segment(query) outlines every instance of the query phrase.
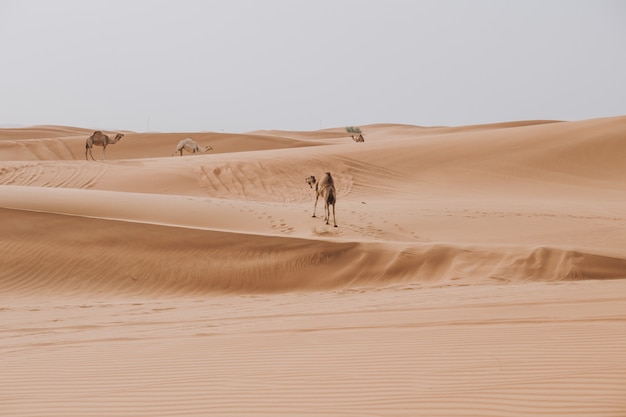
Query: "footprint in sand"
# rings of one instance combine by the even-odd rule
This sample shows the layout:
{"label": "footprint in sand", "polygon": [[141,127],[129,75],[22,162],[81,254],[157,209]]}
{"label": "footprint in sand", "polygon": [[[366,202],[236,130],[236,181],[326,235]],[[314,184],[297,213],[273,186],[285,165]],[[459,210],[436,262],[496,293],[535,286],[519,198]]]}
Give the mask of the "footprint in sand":
{"label": "footprint in sand", "polygon": [[277,229],[282,233],[290,233],[296,230],[294,228],[290,226],[289,227],[284,218],[279,220],[280,223],[278,225],[272,218],[271,222],[272,224],[271,228],[273,229]]}

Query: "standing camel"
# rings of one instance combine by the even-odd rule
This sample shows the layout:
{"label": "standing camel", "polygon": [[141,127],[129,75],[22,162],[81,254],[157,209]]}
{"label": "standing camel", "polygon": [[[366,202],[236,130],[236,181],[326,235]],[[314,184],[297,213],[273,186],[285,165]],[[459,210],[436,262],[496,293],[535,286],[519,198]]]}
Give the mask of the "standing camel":
{"label": "standing camel", "polygon": [[86,145],[85,156],[88,161],[88,152],[94,162],[95,160],[92,154],[92,149],[94,145],[99,146],[103,146],[103,151],[100,159],[104,161],[106,147],[111,144],[115,144],[125,135],[118,133],[113,140],[108,136],[104,134],[100,131],[95,131],[86,141]]}
{"label": "standing camel", "polygon": [[187,150],[189,152],[193,153],[194,155],[198,152],[206,152],[214,149],[209,145],[202,147],[195,141],[191,138],[187,138],[180,141],[177,146],[174,152],[172,152],[172,156],[178,152],[182,158],[183,150]]}
{"label": "standing camel", "polygon": [[362,135],[362,134],[357,135],[359,136],[353,135],[352,138],[355,142],[363,142],[365,141],[363,136]]}
{"label": "standing camel", "polygon": [[325,215],[324,219],[328,225],[329,224],[330,212],[330,206],[332,205],[334,227],[337,227],[335,214],[336,196],[336,190],[333,179],[330,172],[326,172],[325,176],[320,181],[316,183],[314,176],[308,177],[306,180],[312,188],[312,183],[315,184],[316,196],[313,215],[312,217],[316,217],[315,215],[317,203],[320,196],[323,198],[325,205]]}

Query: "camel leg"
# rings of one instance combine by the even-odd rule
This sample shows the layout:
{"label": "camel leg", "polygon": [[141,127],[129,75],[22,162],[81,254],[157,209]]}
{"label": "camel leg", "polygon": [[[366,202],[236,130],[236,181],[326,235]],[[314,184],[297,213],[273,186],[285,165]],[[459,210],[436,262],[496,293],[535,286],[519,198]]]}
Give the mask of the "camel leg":
{"label": "camel leg", "polygon": [[[330,208],[330,204],[327,204],[325,208],[326,214],[326,223],[328,226],[330,219],[330,213],[331,215]],[[335,216],[335,205],[333,202],[332,206],[332,210],[334,227],[337,227]]]}
{"label": "camel leg", "polygon": [[95,157],[94,159],[92,152],[92,147],[88,147],[86,150],[85,154],[86,156],[86,160],[89,160],[87,156],[87,152],[88,153],[92,160],[95,161]]}
{"label": "camel leg", "polygon": [[330,210],[328,202],[326,202],[325,205],[325,216],[324,220],[326,221],[326,224],[329,224],[329,218]]}
{"label": "camel leg", "polygon": [[[91,151],[90,143],[88,138],[85,145],[85,157],[87,161],[89,160],[88,155]],[[93,156],[92,157],[93,159]]]}
{"label": "camel leg", "polygon": [[319,197],[319,193],[318,195],[317,193],[314,206],[314,209],[312,217],[316,217],[316,208],[318,201]]}

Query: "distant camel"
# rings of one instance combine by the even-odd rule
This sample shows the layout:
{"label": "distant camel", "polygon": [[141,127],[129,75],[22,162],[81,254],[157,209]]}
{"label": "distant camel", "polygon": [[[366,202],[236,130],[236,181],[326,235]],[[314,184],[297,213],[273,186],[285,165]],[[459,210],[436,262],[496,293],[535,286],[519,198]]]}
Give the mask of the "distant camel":
{"label": "distant camel", "polygon": [[363,142],[365,141],[363,136],[361,135],[363,134],[359,134],[358,136],[353,135],[352,137],[355,142]]}
{"label": "distant camel", "polygon": [[193,153],[194,155],[198,152],[206,152],[214,149],[209,145],[203,147],[201,146],[191,138],[187,138],[180,141],[177,146],[174,152],[172,152],[172,156],[178,152],[182,158],[183,150],[187,150],[189,152]]}
{"label": "distant camel", "polygon": [[86,147],[85,156],[88,161],[88,152],[94,162],[95,160],[92,154],[92,148],[94,145],[99,146],[103,146],[103,151],[100,159],[104,161],[105,152],[107,145],[115,144],[125,135],[118,133],[113,140],[108,136],[104,134],[100,131],[95,131],[86,141]]}
{"label": "distant camel", "polygon": [[336,196],[336,190],[333,179],[330,172],[326,172],[325,176],[317,183],[314,176],[307,177],[306,181],[312,188],[312,184],[315,184],[316,196],[313,215],[312,217],[316,217],[315,215],[317,203],[320,196],[323,198],[325,205],[325,215],[324,219],[328,225],[329,224],[330,212],[330,205],[332,205],[334,227],[337,227],[335,214]]}

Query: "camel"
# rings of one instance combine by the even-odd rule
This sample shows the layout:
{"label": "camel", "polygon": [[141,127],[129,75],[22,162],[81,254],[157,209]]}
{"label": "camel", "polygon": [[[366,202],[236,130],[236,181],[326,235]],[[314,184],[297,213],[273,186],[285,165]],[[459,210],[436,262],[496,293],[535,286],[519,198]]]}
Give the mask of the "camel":
{"label": "camel", "polygon": [[103,146],[103,151],[100,159],[104,161],[105,152],[107,145],[115,144],[125,135],[118,133],[113,140],[108,136],[104,134],[100,131],[95,131],[86,141],[86,147],[85,156],[88,161],[88,152],[94,162],[95,160],[92,154],[92,149],[94,145],[99,146]]}
{"label": "camel", "polygon": [[364,138],[363,138],[361,130],[359,127],[349,126],[347,128],[346,126],[346,131],[351,134],[352,139],[356,142],[364,142]]}
{"label": "camel", "polygon": [[198,152],[206,152],[214,149],[209,145],[202,147],[195,141],[191,138],[182,139],[178,144],[174,152],[172,152],[172,156],[178,152],[182,158],[183,150],[187,150],[189,152],[193,153],[194,155]]}
{"label": "camel", "polygon": [[306,181],[313,189],[313,184],[315,184],[316,198],[312,217],[316,217],[315,213],[318,200],[320,196],[323,198],[325,205],[325,215],[324,219],[328,225],[329,224],[330,212],[330,206],[332,205],[334,227],[338,227],[336,223],[335,211],[336,201],[336,190],[333,179],[330,172],[326,172],[325,176],[317,183],[314,176],[306,177]]}

